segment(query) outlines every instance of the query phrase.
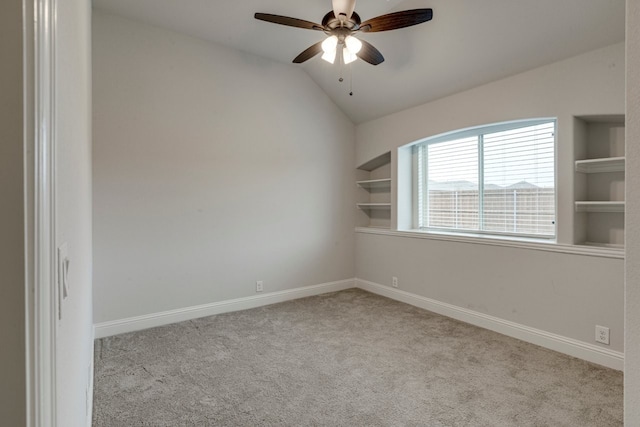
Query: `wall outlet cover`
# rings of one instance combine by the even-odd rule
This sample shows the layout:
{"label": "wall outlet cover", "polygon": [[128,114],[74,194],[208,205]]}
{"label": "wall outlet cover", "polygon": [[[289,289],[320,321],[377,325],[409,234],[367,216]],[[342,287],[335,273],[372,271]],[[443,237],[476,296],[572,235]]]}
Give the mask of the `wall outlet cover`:
{"label": "wall outlet cover", "polygon": [[596,325],[595,334],[595,341],[604,344],[609,345],[610,343],[610,332],[609,328],[602,326]]}

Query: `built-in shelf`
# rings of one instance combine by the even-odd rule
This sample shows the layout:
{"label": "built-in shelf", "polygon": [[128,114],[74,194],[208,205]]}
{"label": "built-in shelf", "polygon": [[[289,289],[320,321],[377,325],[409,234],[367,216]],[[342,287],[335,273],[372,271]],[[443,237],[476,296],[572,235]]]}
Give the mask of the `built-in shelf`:
{"label": "built-in shelf", "polygon": [[574,244],[612,251],[623,251],[624,245],[625,199],[625,115],[597,115],[595,116],[576,116],[574,120],[574,199],[575,203],[574,226]]}
{"label": "built-in shelf", "polygon": [[625,157],[610,157],[606,158],[603,158],[580,160],[575,161],[575,168],[576,172],[587,173],[621,172],[625,171]]}
{"label": "built-in shelf", "polygon": [[357,207],[361,209],[383,209],[388,210],[392,207],[390,203],[357,203]]}
{"label": "built-in shelf", "polygon": [[369,180],[357,181],[357,185],[363,188],[389,188],[391,185],[391,179],[389,178],[386,178],[382,179],[375,179]]}
{"label": "built-in shelf", "polygon": [[625,207],[625,201],[575,201],[575,208],[576,212],[593,212],[616,213],[624,213]]}
{"label": "built-in shelf", "polygon": [[357,197],[356,202],[358,212],[356,222],[357,226],[380,229],[390,229],[391,223],[391,191],[392,187],[391,170],[391,151],[381,154],[363,163],[357,167],[356,174]]}

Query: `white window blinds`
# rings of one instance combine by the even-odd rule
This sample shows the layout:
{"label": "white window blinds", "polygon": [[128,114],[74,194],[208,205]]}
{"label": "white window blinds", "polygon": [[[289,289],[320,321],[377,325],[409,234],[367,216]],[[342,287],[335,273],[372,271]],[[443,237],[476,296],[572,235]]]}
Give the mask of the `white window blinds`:
{"label": "white window blinds", "polygon": [[454,230],[542,237],[555,237],[555,120],[519,127],[510,126],[507,130],[485,127],[470,137],[467,129],[463,138],[453,136],[448,140],[420,144],[417,149],[418,157],[418,227],[430,229]]}

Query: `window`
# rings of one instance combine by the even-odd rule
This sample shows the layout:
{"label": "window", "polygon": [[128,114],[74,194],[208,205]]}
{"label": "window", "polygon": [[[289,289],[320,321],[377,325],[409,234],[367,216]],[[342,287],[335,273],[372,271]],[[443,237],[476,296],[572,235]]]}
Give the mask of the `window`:
{"label": "window", "polygon": [[414,154],[416,161],[416,205],[415,214],[417,225],[419,229],[510,235],[526,237],[555,238],[555,121],[548,119],[487,126],[453,133],[429,139],[414,146]]}

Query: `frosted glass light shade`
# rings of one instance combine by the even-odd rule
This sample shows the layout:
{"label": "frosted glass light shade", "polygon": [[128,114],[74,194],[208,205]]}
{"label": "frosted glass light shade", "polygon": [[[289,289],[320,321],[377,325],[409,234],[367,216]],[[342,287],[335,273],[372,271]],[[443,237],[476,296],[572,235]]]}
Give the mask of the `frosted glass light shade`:
{"label": "frosted glass light shade", "polygon": [[338,41],[338,39],[335,35],[331,36],[324,40],[321,46],[323,51],[322,59],[333,64],[335,60]]}
{"label": "frosted glass light shade", "polygon": [[361,50],[362,46],[362,42],[358,39],[352,36],[347,36],[345,40],[345,43],[346,47],[350,53],[354,55],[356,54]]}
{"label": "frosted glass light shade", "polygon": [[321,46],[323,51],[326,53],[329,52],[333,51],[335,52],[337,47],[338,41],[338,40],[337,36],[333,35],[324,40]]}
{"label": "frosted glass light shade", "polygon": [[348,48],[344,48],[343,51],[343,56],[344,64],[348,64],[356,60],[357,58],[357,56],[353,53],[350,52]]}
{"label": "frosted glass light shade", "polygon": [[332,64],[335,62],[336,54],[337,53],[335,49],[334,51],[324,52],[322,56],[322,59]]}

